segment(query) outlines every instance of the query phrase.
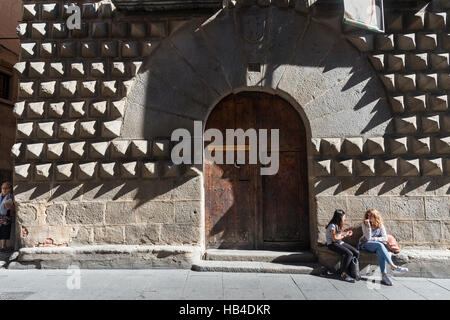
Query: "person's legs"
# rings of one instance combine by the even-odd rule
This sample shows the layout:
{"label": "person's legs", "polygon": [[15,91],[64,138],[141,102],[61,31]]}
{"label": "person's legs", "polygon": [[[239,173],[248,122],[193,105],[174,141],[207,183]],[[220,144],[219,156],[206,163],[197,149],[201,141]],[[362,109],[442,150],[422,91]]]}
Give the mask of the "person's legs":
{"label": "person's legs", "polygon": [[[348,266],[351,277],[354,277],[356,281],[357,280],[359,281],[360,280],[360,276],[359,272],[360,272],[359,268],[356,268],[356,267],[353,263],[354,258],[356,258],[356,262],[359,267],[358,259],[359,261],[359,255],[360,253],[358,249],[347,243],[343,243],[342,245],[346,248],[352,252],[353,257],[351,258],[349,266]],[[355,268],[354,272],[355,273],[351,272],[354,266]]]}
{"label": "person's legs", "polygon": [[394,264],[392,262],[390,255],[384,244],[380,242],[376,241],[371,241],[364,243],[364,247],[367,251],[376,253],[378,258],[379,265],[382,273],[382,280],[381,282],[386,285],[391,286],[393,285],[392,281],[389,278],[386,272],[386,260],[393,268]]}
{"label": "person's legs", "polygon": [[340,271],[339,269],[340,274],[347,273],[348,269],[348,268],[353,257],[353,253],[347,248],[341,244],[336,243],[332,243],[332,244],[328,246],[328,248],[337,253],[342,257]]}
{"label": "person's legs", "polygon": [[358,260],[359,256],[359,251],[351,245],[347,243],[343,243],[342,245],[346,248],[352,252],[353,256],[355,256]]}
{"label": "person's legs", "polygon": [[3,239],[1,241],[1,249],[5,249],[6,247],[6,241],[7,240]]}
{"label": "person's legs", "polygon": [[377,252],[376,251],[377,246],[377,242],[373,241],[367,241],[366,243],[365,241],[363,248],[367,251],[373,253]]}
{"label": "person's legs", "polygon": [[391,255],[389,251],[384,244],[381,243],[381,244],[378,249],[379,253],[378,252],[376,253],[380,255],[378,256],[383,256],[385,261],[391,266],[392,270],[397,272],[404,273],[408,272],[408,268],[401,267],[394,264],[392,260]]}
{"label": "person's legs", "polygon": [[[386,272],[385,263],[386,262],[390,265],[393,271],[401,273],[405,273],[408,272],[408,268],[398,266],[393,263],[391,255],[389,251],[383,243],[371,241],[371,243],[376,243],[378,244],[374,245],[369,244],[369,249],[370,247],[373,251],[370,252],[376,252],[380,262],[380,257],[384,258],[382,263],[380,263],[380,267],[382,271]],[[384,267],[381,266],[384,265]]]}
{"label": "person's legs", "polygon": [[367,251],[372,252],[377,254],[378,260],[378,261],[382,274],[386,274],[386,262],[387,260],[390,265],[392,265],[392,261],[388,252],[383,243],[376,241],[369,241],[364,244],[364,247]]}
{"label": "person's legs", "polygon": [[376,250],[376,253],[377,255],[380,268],[382,274],[385,274],[386,272],[386,263],[385,256],[384,258],[382,251],[381,253],[379,246]]}
{"label": "person's legs", "polygon": [[393,262],[392,261],[391,256],[388,250],[384,244],[382,243],[380,243],[379,250],[380,250],[382,255],[383,255],[385,260],[390,266],[394,266]]}

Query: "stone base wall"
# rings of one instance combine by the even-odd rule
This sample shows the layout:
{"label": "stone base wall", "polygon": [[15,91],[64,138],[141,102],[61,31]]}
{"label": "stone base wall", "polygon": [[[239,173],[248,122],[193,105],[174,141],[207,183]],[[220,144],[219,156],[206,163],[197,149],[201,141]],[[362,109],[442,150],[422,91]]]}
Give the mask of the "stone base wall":
{"label": "stone base wall", "polygon": [[195,246],[161,246],[141,245],[137,246],[129,245],[91,245],[66,248],[24,248],[20,250],[18,256],[8,264],[8,269],[58,269],[76,267],[84,269],[139,269],[162,268],[185,269],[190,268],[193,263],[197,262],[200,258],[200,248]]}
{"label": "stone base wall", "polygon": [[[94,183],[67,185],[63,184],[51,185],[18,185],[17,197],[19,215],[17,220],[20,234],[20,247],[29,247],[66,246],[96,244],[161,245],[167,244],[176,245],[199,245],[201,237],[202,206],[201,195],[201,177],[191,179],[140,181],[133,182],[121,181],[106,183]],[[40,195],[32,202],[33,193]]]}
{"label": "stone base wall", "polygon": [[420,177],[413,179],[396,177],[382,178],[373,177],[360,179],[350,178],[341,179],[337,178],[328,178],[318,179],[315,184],[316,196],[315,201],[317,208],[319,243],[325,244],[325,228],[336,208],[343,209],[346,213],[346,226],[355,229],[355,234],[350,241],[356,244],[361,233],[361,226],[364,214],[367,209],[375,208],[382,214],[388,234],[393,235],[402,246],[414,245],[419,246],[426,246],[447,247],[450,242],[450,199],[448,195],[448,185],[450,181],[450,177],[436,177],[432,178]]}

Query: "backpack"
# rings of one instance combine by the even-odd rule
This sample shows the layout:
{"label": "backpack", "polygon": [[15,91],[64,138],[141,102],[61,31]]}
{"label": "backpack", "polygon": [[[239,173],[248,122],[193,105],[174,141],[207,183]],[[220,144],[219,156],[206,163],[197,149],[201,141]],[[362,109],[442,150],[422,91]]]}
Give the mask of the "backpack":
{"label": "backpack", "polygon": [[392,235],[388,235],[388,240],[385,242],[384,243],[387,249],[395,254],[396,254],[400,253],[400,249],[397,241]]}

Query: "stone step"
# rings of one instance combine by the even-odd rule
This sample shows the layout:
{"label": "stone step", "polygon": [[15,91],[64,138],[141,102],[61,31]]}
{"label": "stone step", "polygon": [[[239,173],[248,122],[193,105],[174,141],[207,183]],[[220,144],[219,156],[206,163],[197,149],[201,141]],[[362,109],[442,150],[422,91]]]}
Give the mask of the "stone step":
{"label": "stone step", "polygon": [[200,260],[202,252],[201,246],[175,246],[153,245],[90,245],[86,246],[62,247],[44,247],[20,248],[16,263],[9,264],[8,268],[31,268],[34,266],[39,269],[58,269],[67,268],[73,265],[77,265],[82,269],[137,269],[168,268],[187,269],[191,268],[193,262]]}
{"label": "stone step", "polygon": [[243,261],[266,262],[289,263],[311,263],[317,261],[316,257],[312,252],[308,251],[293,252],[277,251],[255,250],[236,250],[214,249],[207,249],[204,255],[204,260],[219,261]]}
{"label": "stone step", "polygon": [[202,260],[192,265],[192,271],[209,272],[224,272],[267,273],[301,274],[310,274],[314,273],[318,270],[319,266],[318,264],[308,263],[297,263],[285,264],[268,262],[248,261],[220,261]]}

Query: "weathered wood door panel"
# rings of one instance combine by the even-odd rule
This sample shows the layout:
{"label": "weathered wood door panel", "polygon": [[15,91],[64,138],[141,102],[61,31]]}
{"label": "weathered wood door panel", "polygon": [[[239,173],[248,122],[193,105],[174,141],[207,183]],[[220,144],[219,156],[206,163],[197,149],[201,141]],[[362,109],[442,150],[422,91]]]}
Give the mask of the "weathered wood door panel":
{"label": "weathered wood door panel", "polygon": [[[254,235],[256,231],[254,226],[256,205],[256,199],[254,186],[254,175],[250,166],[236,166],[232,164],[214,164],[205,160],[204,167],[206,192],[205,196],[206,204],[206,226],[208,247],[214,247],[244,249],[250,249],[255,247],[255,240]],[[245,129],[254,126],[253,107],[245,108],[251,103],[251,99],[242,99],[236,103],[233,96],[229,96],[218,105],[208,119],[208,128],[214,128],[221,131],[225,141],[226,129],[239,127]],[[225,150],[216,152],[222,152],[225,160]],[[205,142],[206,148],[209,144]]]}
{"label": "weathered wood door panel", "polygon": [[[287,102],[276,96],[263,93],[243,93],[236,95],[230,95],[219,103],[209,116],[205,129],[212,128],[219,129],[225,138],[227,129],[279,129],[280,139],[279,150],[273,150],[279,153],[279,172],[274,176],[260,176],[260,164],[248,164],[248,150],[246,154],[246,165],[230,164],[215,164],[205,160],[204,165],[205,182],[206,244],[209,248],[256,249],[303,249],[309,247],[309,233],[305,129],[299,115]],[[225,160],[225,150],[221,151]],[[268,146],[271,138],[269,133]],[[248,140],[244,143],[248,146]],[[205,148],[209,143],[205,142]]]}

